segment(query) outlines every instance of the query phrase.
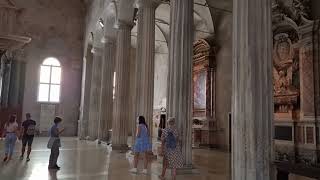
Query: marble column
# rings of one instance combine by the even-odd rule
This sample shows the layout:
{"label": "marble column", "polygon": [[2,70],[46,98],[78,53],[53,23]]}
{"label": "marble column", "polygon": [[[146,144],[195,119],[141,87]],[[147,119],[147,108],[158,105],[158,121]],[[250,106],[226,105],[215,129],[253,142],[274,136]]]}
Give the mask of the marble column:
{"label": "marble column", "polygon": [[90,140],[96,140],[98,137],[99,117],[100,115],[100,101],[101,95],[100,97],[101,89],[101,80],[102,52],[101,48],[93,47],[92,50],[93,56],[92,73],[90,97],[90,101],[89,124],[89,130],[88,135]]}
{"label": "marble column", "polygon": [[272,35],[271,12],[271,0],[233,0],[233,73],[232,98],[232,180],[269,180],[273,178],[271,163],[272,165],[273,143],[272,139],[273,135],[273,95],[272,72]]}
{"label": "marble column", "polygon": [[83,59],[82,81],[81,103],[80,108],[80,119],[79,138],[81,139],[85,139],[88,135],[89,116],[90,110],[90,100],[92,72],[92,67],[93,57],[91,52],[87,52],[87,54]]}
{"label": "marble column", "polygon": [[193,49],[193,38],[194,34],[193,23],[193,0],[175,0],[171,2],[171,9],[170,38],[169,64],[168,87],[168,102],[167,106],[168,112],[168,117],[174,117],[176,120],[176,124],[179,131],[182,142],[182,151],[184,158],[184,164],[186,168],[192,167],[192,71]]}
{"label": "marble column", "polygon": [[[154,71],[155,49],[155,11],[158,6],[161,2],[158,0],[140,0],[136,2],[139,9],[138,14],[138,29],[137,42],[136,65],[136,112],[136,116],[145,116],[146,120],[149,127],[150,133],[152,136],[153,124],[153,113],[154,91]],[[135,127],[136,119],[133,119],[134,122],[133,127]]]}
{"label": "marble column", "polygon": [[125,22],[119,21],[116,25],[117,30],[118,28],[117,39],[116,51],[115,74],[116,78],[115,89],[115,96],[113,113],[112,136],[112,146],[113,150],[122,150],[128,148],[127,142],[128,134],[128,127],[130,104],[128,103],[129,99],[130,89],[129,72],[130,68],[129,66],[130,62],[131,34],[131,30],[134,25]]}
{"label": "marble column", "polygon": [[102,72],[101,87],[100,108],[100,113],[99,134],[98,132],[99,140],[106,141],[108,141],[110,137],[108,137],[108,130],[112,128],[112,124],[113,104],[113,82],[115,67],[114,68],[115,62],[115,44],[114,40],[110,37],[105,37],[103,42],[104,44],[104,55],[102,65]]}

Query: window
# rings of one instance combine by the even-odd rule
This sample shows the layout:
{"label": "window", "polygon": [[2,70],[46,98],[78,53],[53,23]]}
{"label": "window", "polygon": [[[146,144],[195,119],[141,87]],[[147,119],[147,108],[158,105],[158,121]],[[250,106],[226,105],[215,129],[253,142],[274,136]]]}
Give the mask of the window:
{"label": "window", "polygon": [[60,62],[55,58],[49,58],[45,59],[41,66],[40,71],[40,80],[38,96],[38,101],[41,102],[45,102],[58,103],[60,100],[60,93],[61,73],[61,69]]}

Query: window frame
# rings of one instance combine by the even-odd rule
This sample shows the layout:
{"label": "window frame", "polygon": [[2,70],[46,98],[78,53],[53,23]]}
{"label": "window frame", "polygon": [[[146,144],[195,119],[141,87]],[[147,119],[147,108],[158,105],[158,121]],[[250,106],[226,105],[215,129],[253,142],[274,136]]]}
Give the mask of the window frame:
{"label": "window frame", "polygon": [[[60,104],[61,100],[61,91],[62,73],[62,67],[60,62],[57,58],[51,57],[47,57],[49,58],[44,59],[41,64],[39,70],[38,86],[37,101],[38,103],[45,104]],[[40,87],[43,83],[43,85],[48,85],[49,87],[48,92],[48,96],[47,101],[45,101],[39,100],[40,91]],[[51,88],[52,85],[56,85],[59,86],[59,96],[58,101],[52,101],[50,100]],[[49,79],[49,83],[41,82],[41,68],[44,67],[48,67],[50,68]],[[60,68],[60,80],[59,84],[57,83],[52,83],[52,69],[55,68]],[[52,58],[58,61],[60,65],[61,66],[55,65],[48,65],[44,64],[45,60]]]}

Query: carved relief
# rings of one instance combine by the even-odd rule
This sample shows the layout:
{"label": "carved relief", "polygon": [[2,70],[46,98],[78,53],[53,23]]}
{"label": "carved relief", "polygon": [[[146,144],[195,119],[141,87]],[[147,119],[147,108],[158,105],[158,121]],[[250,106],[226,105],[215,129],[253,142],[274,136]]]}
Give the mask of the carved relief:
{"label": "carved relief", "polygon": [[293,109],[293,105],[296,105],[298,101],[298,97],[299,93],[298,88],[294,86],[293,81],[293,73],[298,70],[298,62],[294,60],[294,49],[288,34],[284,33],[280,33],[275,36],[275,40],[273,54],[273,61],[274,66],[273,70],[274,94],[274,101],[278,108],[276,108],[276,112],[287,113]]}
{"label": "carved relief", "polygon": [[[317,40],[319,33],[319,27],[316,32],[318,21],[313,21],[309,20],[310,16],[310,0],[275,0],[273,3],[273,32],[274,36],[273,53],[273,66],[274,104],[274,122],[275,126],[292,127],[292,137],[295,137],[293,141],[280,139],[275,138],[275,152],[277,161],[289,161],[293,163],[299,163],[310,166],[319,166],[317,159],[319,159],[320,152],[316,145],[318,127],[316,109],[319,105],[320,100],[317,100],[319,90],[317,88],[319,76],[319,56],[317,56],[319,40]],[[280,134],[285,133],[283,130],[275,128],[275,134]],[[288,141],[293,144],[288,146]],[[290,134],[289,130],[286,134]]]}
{"label": "carved relief", "polygon": [[309,4],[310,4],[310,0],[275,0],[273,3],[272,7],[273,13],[274,15],[278,14],[282,14],[289,18],[293,20],[296,24],[301,25],[309,21],[308,19],[310,19],[311,10]]}

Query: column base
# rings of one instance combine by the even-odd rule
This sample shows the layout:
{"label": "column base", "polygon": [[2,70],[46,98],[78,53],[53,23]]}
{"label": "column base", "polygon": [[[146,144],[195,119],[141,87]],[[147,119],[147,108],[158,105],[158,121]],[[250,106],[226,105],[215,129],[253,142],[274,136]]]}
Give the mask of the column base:
{"label": "column base", "polygon": [[113,144],[111,145],[112,149],[112,150],[117,151],[128,151],[129,150],[129,146],[126,144]]}
{"label": "column base", "polygon": [[192,166],[186,166],[182,168],[178,169],[177,170],[177,174],[179,175],[194,174],[200,174],[200,171],[191,165]]}

